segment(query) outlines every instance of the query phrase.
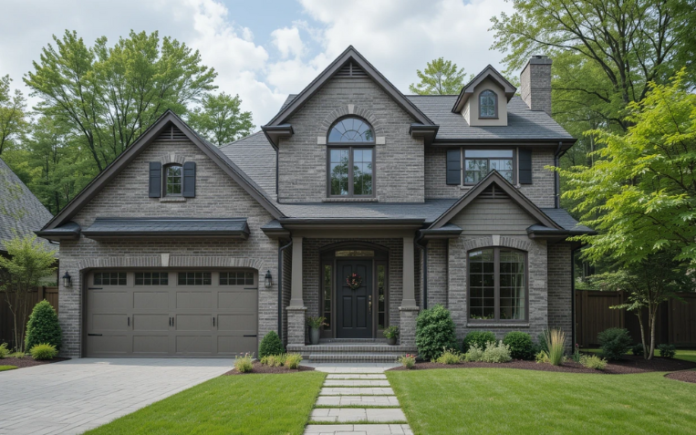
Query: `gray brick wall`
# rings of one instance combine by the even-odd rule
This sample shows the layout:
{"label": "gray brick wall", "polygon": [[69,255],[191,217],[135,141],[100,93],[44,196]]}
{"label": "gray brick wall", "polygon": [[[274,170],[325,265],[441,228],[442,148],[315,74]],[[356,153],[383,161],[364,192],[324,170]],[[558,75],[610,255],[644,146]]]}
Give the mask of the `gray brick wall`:
{"label": "gray brick wall", "polygon": [[571,346],[572,316],[572,294],[571,245],[564,243],[558,243],[556,244],[550,244],[548,248],[548,277],[549,299],[548,313],[549,319],[549,328],[560,328],[565,332]]}
{"label": "gray brick wall", "polygon": [[437,304],[447,307],[447,262],[448,240],[430,240],[427,245],[428,253],[428,307],[431,308]]}
{"label": "gray brick wall", "polygon": [[330,125],[341,116],[352,112],[365,118],[373,125],[377,137],[385,137],[385,145],[376,145],[375,172],[376,195],[379,201],[398,202],[422,202],[424,198],[424,147],[422,139],[413,139],[409,134],[409,127],[414,120],[403,110],[369,78],[334,78],[328,82],[295,114],[288,120],[294,127],[294,136],[280,143],[279,202],[293,202],[320,201],[327,196],[326,166],[327,162],[326,145],[318,145],[317,137],[326,137]]}
{"label": "gray brick wall", "polygon": [[532,110],[542,110],[551,116],[552,112],[551,72],[552,60],[545,56],[533,56],[523,69],[520,79],[520,94],[522,98]]}
{"label": "gray brick wall", "polygon": [[[169,253],[171,267],[195,266],[224,267],[243,265],[258,269],[261,280],[267,269],[275,276],[273,288],[259,287],[259,338],[277,327],[277,242],[267,238],[259,228],[271,220],[271,216],[252,198],[194,145],[188,142],[159,142],[155,141],[137,157],[79,212],[72,219],[86,229],[97,217],[247,217],[251,233],[248,240],[200,239],[159,240],[152,239],[97,241],[82,237],[76,241],[61,242],[60,276],[68,271],[73,278],[73,289],[59,288],[59,314],[64,336],[63,356],[78,357],[82,354],[82,277],[88,267],[153,267],[161,264],[161,253]],[[188,198],[185,202],[163,203],[158,198],[148,198],[148,163],[168,158],[168,154],[175,154],[197,163],[197,189],[195,198]]]}

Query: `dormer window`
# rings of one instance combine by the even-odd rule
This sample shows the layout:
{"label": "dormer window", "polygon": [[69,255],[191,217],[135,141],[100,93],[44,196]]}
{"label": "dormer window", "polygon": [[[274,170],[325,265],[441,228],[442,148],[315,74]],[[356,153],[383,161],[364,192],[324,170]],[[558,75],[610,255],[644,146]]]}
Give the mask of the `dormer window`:
{"label": "dormer window", "polygon": [[328,197],[374,197],[374,150],[375,138],[373,128],[364,120],[357,117],[347,117],[339,120],[330,128],[327,141],[328,147],[327,155],[328,159]]}
{"label": "dormer window", "polygon": [[479,98],[479,118],[483,118],[494,119],[498,118],[497,94],[491,90],[485,90],[480,93]]}
{"label": "dormer window", "polygon": [[164,192],[165,196],[181,196],[183,189],[183,167],[180,165],[170,165],[165,167],[164,188]]}

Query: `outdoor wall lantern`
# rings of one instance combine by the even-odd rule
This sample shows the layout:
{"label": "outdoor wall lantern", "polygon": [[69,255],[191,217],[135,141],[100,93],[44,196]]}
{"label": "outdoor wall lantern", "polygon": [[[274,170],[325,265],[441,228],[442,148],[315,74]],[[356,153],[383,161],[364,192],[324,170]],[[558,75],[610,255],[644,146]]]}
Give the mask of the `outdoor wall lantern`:
{"label": "outdoor wall lantern", "polygon": [[265,276],[265,287],[267,288],[271,288],[273,283],[272,278],[272,276],[270,270],[268,270]]}
{"label": "outdoor wall lantern", "polygon": [[63,277],[62,278],[63,282],[63,286],[66,288],[70,288],[72,285],[71,281],[71,277],[67,271],[66,271]]}

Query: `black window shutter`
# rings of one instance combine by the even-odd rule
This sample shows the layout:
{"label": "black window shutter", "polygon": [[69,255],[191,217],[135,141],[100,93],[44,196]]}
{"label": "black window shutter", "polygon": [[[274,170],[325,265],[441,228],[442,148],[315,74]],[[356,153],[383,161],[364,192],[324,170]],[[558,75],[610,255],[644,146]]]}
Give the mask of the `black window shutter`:
{"label": "black window shutter", "polygon": [[461,172],[460,168],[461,164],[460,161],[461,153],[459,148],[447,150],[446,178],[446,184],[451,185],[457,185],[461,184]]}
{"label": "black window shutter", "polygon": [[183,166],[183,197],[191,198],[195,197],[196,171],[196,162],[186,162]]}
{"label": "black window shutter", "polygon": [[528,149],[519,149],[519,184],[532,184],[532,150]]}
{"label": "black window shutter", "polygon": [[161,197],[162,187],[162,164],[159,162],[149,162],[149,198],[157,198]]}

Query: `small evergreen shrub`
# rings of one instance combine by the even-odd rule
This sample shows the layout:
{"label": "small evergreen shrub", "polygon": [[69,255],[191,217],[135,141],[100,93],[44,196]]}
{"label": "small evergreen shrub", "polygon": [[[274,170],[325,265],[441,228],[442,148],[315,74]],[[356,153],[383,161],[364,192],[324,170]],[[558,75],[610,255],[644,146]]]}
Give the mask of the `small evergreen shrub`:
{"label": "small evergreen shrub", "polygon": [[294,370],[298,368],[302,360],[302,355],[297,353],[292,353],[286,355],[284,363],[285,367],[289,368]]}
{"label": "small evergreen shrub", "polygon": [[259,351],[259,357],[262,358],[266,356],[273,355],[280,355],[285,354],[285,349],[278,335],[274,330],[265,335],[260,344]]}
{"label": "small evergreen shrub", "polygon": [[0,346],[0,359],[2,359],[7,357],[10,355],[10,351],[8,348],[8,347],[7,343],[2,343]]}
{"label": "small evergreen shrub", "polygon": [[484,351],[478,344],[474,343],[470,345],[468,350],[464,356],[464,362],[477,362],[482,360]]}
{"label": "small evergreen shrub", "polygon": [[670,359],[674,357],[676,353],[676,349],[674,345],[668,344],[660,344],[658,348],[661,357]]}
{"label": "small evergreen shrub", "polygon": [[466,336],[463,341],[462,348],[463,352],[467,352],[469,348],[472,344],[476,344],[480,348],[484,350],[488,342],[497,342],[496,336],[493,332],[487,331],[470,331]]}
{"label": "small evergreen shrub", "polygon": [[583,355],[580,360],[580,362],[584,367],[597,370],[603,370],[606,368],[607,362],[606,360],[595,355],[587,356],[589,355]]}
{"label": "small evergreen shrub", "polygon": [[427,361],[432,361],[437,359],[442,353],[444,349],[456,348],[456,344],[455,325],[448,310],[438,304],[432,308],[423,310],[416,319],[416,345],[420,356]]}
{"label": "small evergreen shrub", "polygon": [[491,363],[503,363],[510,362],[512,358],[510,354],[509,346],[505,345],[502,340],[497,343],[493,342],[488,342],[481,358],[481,361]]}
{"label": "small evergreen shrub", "polygon": [[438,363],[450,365],[453,364],[457,364],[461,362],[461,356],[456,350],[452,349],[444,350],[440,357],[435,361]]}
{"label": "small evergreen shrub", "polygon": [[247,353],[243,356],[237,358],[234,365],[235,369],[242,373],[246,373],[251,372],[253,368],[252,355]]}
{"label": "small evergreen shrub", "polygon": [[412,369],[415,365],[416,361],[416,356],[412,354],[406,354],[400,357],[399,357],[397,361],[402,364],[402,366],[408,369]]}
{"label": "small evergreen shrub", "polygon": [[636,343],[631,349],[632,354],[636,356],[644,356],[644,347],[642,343]]}
{"label": "small evergreen shrub", "polygon": [[530,360],[534,357],[534,346],[531,337],[528,333],[517,331],[513,331],[506,334],[502,342],[510,348],[510,356],[515,359]]}
{"label": "small evergreen shrub", "polygon": [[44,300],[36,304],[30,316],[27,324],[25,342],[25,349],[30,349],[39,344],[51,344],[55,349],[59,350],[62,342],[62,332],[59,323],[57,314],[54,309],[48,301]]}
{"label": "small evergreen shrub", "polygon": [[598,339],[601,349],[602,356],[610,360],[617,360],[622,358],[632,346],[633,341],[627,329],[623,328],[610,328],[598,334]]}
{"label": "small evergreen shrub", "polygon": [[58,353],[54,345],[46,343],[35,344],[30,350],[30,353],[35,360],[52,360]]}

